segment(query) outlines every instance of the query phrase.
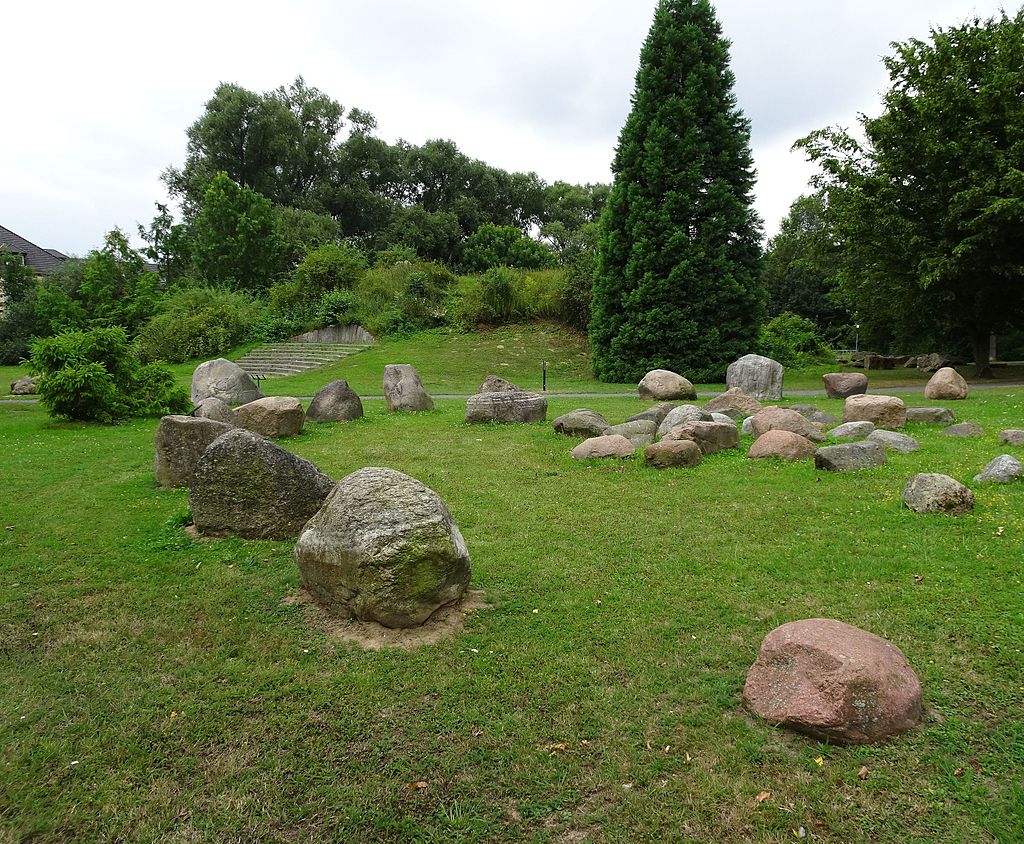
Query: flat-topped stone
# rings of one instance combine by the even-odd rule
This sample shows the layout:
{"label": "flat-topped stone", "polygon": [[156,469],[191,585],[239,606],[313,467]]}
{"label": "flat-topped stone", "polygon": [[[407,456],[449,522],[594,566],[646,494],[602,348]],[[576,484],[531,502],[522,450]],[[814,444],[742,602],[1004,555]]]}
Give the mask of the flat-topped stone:
{"label": "flat-topped stone", "polygon": [[754,398],[748,395],[740,387],[731,387],[726,391],[713,398],[704,406],[704,410],[711,413],[722,412],[737,420],[757,413],[763,408],[762,404]]}
{"label": "flat-topped stone", "polygon": [[787,430],[816,442],[824,442],[826,438],[820,427],[795,410],[773,406],[765,408],[750,418],[751,433],[757,438],[769,430]]}
{"label": "flat-topped stone", "polygon": [[865,421],[843,423],[828,431],[828,436],[837,440],[864,440],[876,430],[873,423]]}
{"label": "flat-topped stone", "polygon": [[657,426],[654,421],[645,419],[625,422],[607,428],[603,431],[603,435],[620,435],[626,437],[636,447],[644,447],[655,442],[657,434]]}
{"label": "flat-topped stone", "polygon": [[887,449],[901,453],[909,453],[920,449],[920,443],[912,437],[898,432],[887,430],[876,430],[867,437],[867,440],[879,442]]}
{"label": "flat-topped stone", "polygon": [[543,396],[522,391],[481,392],[467,399],[464,421],[468,424],[494,423],[511,424],[517,423],[526,424],[545,420],[547,415],[547,399]]}
{"label": "flat-topped stone", "polygon": [[906,409],[905,404],[899,397],[880,395],[854,395],[847,398],[844,405],[844,422],[863,421],[872,422],[877,428],[898,429],[905,427],[906,417]]}
{"label": "flat-topped stone", "polygon": [[295,397],[273,396],[259,399],[236,408],[234,412],[237,425],[265,437],[278,438],[296,436],[302,433],[305,415],[301,402]]}
{"label": "flat-topped stone", "polygon": [[952,437],[966,437],[981,436],[984,432],[982,428],[976,424],[971,422],[963,422],[952,425],[942,431],[944,435]]}
{"label": "flat-topped stone", "polygon": [[702,459],[701,450],[697,443],[691,440],[664,440],[650,445],[644,448],[644,458],[645,464],[658,469],[677,468],[691,468],[699,465]]}
{"label": "flat-topped stone", "polygon": [[579,460],[599,458],[626,458],[633,455],[636,448],[630,440],[620,435],[610,435],[589,438],[571,450],[572,457]]}
{"label": "flat-topped stone", "polygon": [[734,422],[725,423],[713,421],[690,421],[674,428],[665,434],[662,441],[679,440],[690,440],[697,444],[703,455],[713,454],[719,451],[737,448],[739,444],[739,432]]}
{"label": "flat-topped stone", "polygon": [[816,469],[837,472],[851,472],[874,468],[884,465],[886,461],[885,447],[879,442],[868,439],[860,441],[821,447],[816,452],[814,457]]}
{"label": "flat-topped stone", "polygon": [[951,409],[944,407],[906,407],[906,422],[911,423],[941,424],[949,425],[955,422],[955,414]]}
{"label": "flat-topped stone", "polygon": [[201,457],[209,445],[222,435],[233,429],[234,425],[207,418],[179,415],[169,415],[161,418],[155,433],[155,449],[154,470],[157,487],[174,488],[187,486]]}
{"label": "flat-topped stone", "polygon": [[902,500],[907,507],[918,513],[942,513],[952,515],[959,515],[972,511],[974,506],[974,496],[970,489],[948,475],[937,473],[919,473],[908,481],[903,491]]}

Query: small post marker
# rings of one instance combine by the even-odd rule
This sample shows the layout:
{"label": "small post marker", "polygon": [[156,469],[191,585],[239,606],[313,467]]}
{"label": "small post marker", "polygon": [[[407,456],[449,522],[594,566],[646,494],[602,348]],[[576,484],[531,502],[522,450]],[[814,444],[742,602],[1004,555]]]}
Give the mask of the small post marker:
{"label": "small post marker", "polygon": [[542,391],[546,391],[547,362],[542,360]]}

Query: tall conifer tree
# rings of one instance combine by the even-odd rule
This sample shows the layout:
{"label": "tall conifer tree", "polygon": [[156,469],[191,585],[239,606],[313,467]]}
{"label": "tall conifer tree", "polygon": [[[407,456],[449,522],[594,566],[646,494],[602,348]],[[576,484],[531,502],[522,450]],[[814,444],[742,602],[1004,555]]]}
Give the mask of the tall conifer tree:
{"label": "tall conifer tree", "polygon": [[709,0],[661,0],[641,53],[631,111],[620,136],[613,165],[615,180],[602,218],[590,329],[596,375],[605,381],[635,381],[652,368],[668,368],[699,380],[719,380],[729,362],[752,350],[764,300],[758,279],[761,228],[751,203],[754,174],[749,142],[749,123],[736,105],[728,46]]}

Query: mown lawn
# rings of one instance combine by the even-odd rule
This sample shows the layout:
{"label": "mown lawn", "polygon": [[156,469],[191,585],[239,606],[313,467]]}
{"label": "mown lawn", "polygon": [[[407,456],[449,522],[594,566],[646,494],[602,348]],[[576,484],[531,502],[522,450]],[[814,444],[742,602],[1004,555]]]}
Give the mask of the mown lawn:
{"label": "mown lawn", "polygon": [[[992,456],[1011,449],[996,440],[1002,427],[1024,427],[1024,390],[980,391],[954,409],[987,430],[982,438],[952,441],[931,426],[909,426],[924,447],[865,474],[831,476],[800,465],[744,459],[745,450],[714,455],[694,470],[656,472],[637,461],[577,464],[549,425],[464,427],[462,401],[442,400],[431,414],[389,416],[377,401],[359,423],[315,426],[284,444],[338,478],[366,465],[388,465],[421,479],[443,496],[465,535],[473,560],[473,582],[493,606],[471,617],[465,633],[422,650],[365,652],[307,625],[302,609],[287,602],[299,583],[289,542],[193,541],[182,532],[188,505],[184,491],[157,491],[152,481],[154,419],[107,427],[52,423],[37,407],[0,407],[2,506],[0,546],[0,841],[540,842],[793,841],[800,834],[820,842],[1024,841],[1024,596],[1024,485],[978,488],[975,515],[959,518],[917,516],[899,506],[901,486],[915,471],[944,471],[968,483]],[[764,634],[784,621],[819,616],[838,618],[887,637],[903,649],[922,680],[928,716],[922,727],[884,746],[840,749],[782,733],[748,716],[739,704],[744,678]],[[637,398],[551,399],[549,418],[584,403],[618,422],[643,406]],[[840,402],[820,400],[817,405],[838,415]]]}

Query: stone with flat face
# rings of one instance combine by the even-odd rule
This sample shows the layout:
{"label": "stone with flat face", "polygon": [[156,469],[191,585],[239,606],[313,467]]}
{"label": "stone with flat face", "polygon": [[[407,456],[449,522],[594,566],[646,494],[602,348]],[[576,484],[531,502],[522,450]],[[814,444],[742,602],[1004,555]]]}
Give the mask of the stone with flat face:
{"label": "stone with flat face", "polygon": [[886,449],[881,443],[869,440],[839,444],[819,448],[814,456],[816,469],[837,472],[849,472],[865,470],[884,465],[886,461]]}
{"label": "stone with flat face", "polygon": [[388,412],[416,412],[433,410],[434,406],[433,401],[424,388],[415,367],[409,364],[390,364],[385,366],[383,381],[383,390]]}
{"label": "stone with flat face", "polygon": [[919,680],[902,653],[895,645],[876,635],[840,621],[828,619],[809,619],[781,625],[764,638],[758,655],[747,676],[742,699],[748,708],[767,722],[837,744],[865,744],[881,741],[910,729],[922,720],[922,692]]}
{"label": "stone with flat face", "polygon": [[876,430],[872,422],[860,421],[858,422],[848,422],[837,426],[828,432],[828,436],[837,440],[861,440],[865,439]]}
{"label": "stone with flat face", "polygon": [[295,397],[271,396],[248,403],[236,408],[234,412],[237,425],[265,437],[278,438],[296,436],[302,433],[305,419],[305,415],[301,402]]}
{"label": "stone with flat face", "polygon": [[906,407],[906,422],[911,423],[942,424],[949,425],[955,422],[955,414],[951,409],[944,407]]}
{"label": "stone with flat face", "polygon": [[747,394],[738,387],[733,387],[712,399],[703,407],[706,412],[723,412],[735,419],[739,419],[753,415],[760,411],[763,407],[761,403]]}
{"label": "stone with flat face", "polygon": [[728,388],[738,387],[749,396],[760,401],[781,399],[783,394],[784,367],[775,360],[755,354],[747,354],[728,366],[726,380]]}
{"label": "stone with flat face", "polygon": [[725,423],[714,421],[690,421],[674,428],[663,436],[663,441],[676,440],[691,440],[697,444],[704,456],[725,450],[737,448],[739,444],[739,432],[734,422]]}
{"label": "stone with flat face", "polygon": [[655,441],[657,433],[657,426],[653,420],[634,420],[606,428],[603,435],[620,435],[626,437],[636,447],[643,447],[651,444]]}
{"label": "stone with flat face", "polygon": [[222,435],[233,429],[233,425],[206,418],[180,415],[170,415],[162,417],[156,429],[154,469],[157,486],[167,488],[184,487],[188,485],[200,458],[210,444]]}
{"label": "stone with flat face", "polygon": [[658,429],[658,435],[663,436],[676,427],[690,421],[712,421],[711,414],[694,405],[684,404],[675,407],[665,416]]}
{"label": "stone with flat face", "polygon": [[463,538],[447,507],[436,493],[417,480],[393,469],[372,467],[359,470],[338,483],[319,510],[307,523],[294,549],[303,585],[331,614],[377,622],[392,629],[420,626],[437,610],[462,598],[471,577],[470,557]]}
{"label": "stone with flat face", "polygon": [[1000,433],[1000,441],[1013,446],[1024,446],[1024,429],[1006,429]]}
{"label": "stone with flat face", "polygon": [[962,422],[950,426],[943,430],[943,434],[947,436],[960,438],[965,437],[981,436],[984,432],[982,428],[976,424],[971,422]]}
{"label": "stone with flat face", "polygon": [[880,442],[886,449],[902,453],[909,453],[920,449],[920,443],[912,437],[898,432],[886,430],[876,430],[867,437],[867,440],[872,441]]}
{"label": "stone with flat face", "polygon": [[580,460],[596,458],[624,458],[631,457],[637,449],[630,440],[620,435],[609,435],[589,438],[571,450],[571,454],[575,459]]}
{"label": "stone with flat face", "polygon": [[236,418],[234,412],[229,404],[221,399],[216,397],[209,397],[199,402],[194,409],[191,415],[197,418],[206,418],[232,425],[237,425]]}
{"label": "stone with flat face", "polygon": [[201,533],[214,536],[233,535],[251,539],[284,539],[298,536],[306,522],[317,512],[334,486],[334,481],[312,464],[252,432],[237,428],[222,435],[209,446],[200,458],[189,484],[189,503],[196,529]]}
{"label": "stone with flat face", "polygon": [[975,482],[984,483],[1011,483],[1024,477],[1024,465],[1014,457],[1006,453],[995,458],[986,465],[982,472],[974,478]]}
{"label": "stone with flat face", "polygon": [[522,391],[483,392],[472,396],[467,401],[464,421],[468,424],[499,423],[503,424],[528,423],[545,421],[547,412],[547,399],[543,396]]}

